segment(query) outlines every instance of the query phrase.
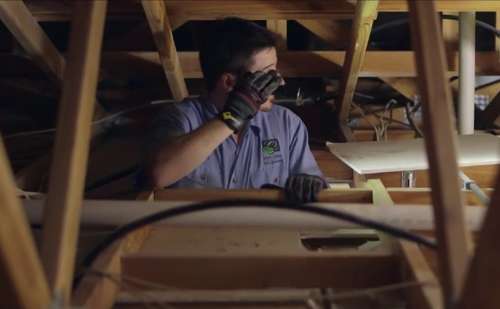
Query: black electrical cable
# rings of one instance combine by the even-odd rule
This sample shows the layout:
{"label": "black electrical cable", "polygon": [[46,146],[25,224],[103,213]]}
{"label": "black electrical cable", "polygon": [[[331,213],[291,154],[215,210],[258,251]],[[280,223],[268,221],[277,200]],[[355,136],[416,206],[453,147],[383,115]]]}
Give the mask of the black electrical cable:
{"label": "black electrical cable", "polygon": [[[296,211],[320,215],[327,217],[347,221],[362,226],[374,229],[391,235],[403,239],[417,243],[433,249],[437,248],[435,241],[429,239],[402,229],[395,227],[369,219],[360,217],[340,210],[315,206],[304,204],[296,204],[278,201],[273,201],[257,199],[241,199],[237,200],[224,200],[204,202],[163,210],[153,214],[138,219],[118,228],[109,235],[92,250],[84,259],[82,263],[83,269],[89,268],[97,257],[113,243],[133,231],[150,224],[182,215],[195,212],[214,209],[251,207],[281,209]],[[83,277],[82,272],[75,279],[75,287]]]}

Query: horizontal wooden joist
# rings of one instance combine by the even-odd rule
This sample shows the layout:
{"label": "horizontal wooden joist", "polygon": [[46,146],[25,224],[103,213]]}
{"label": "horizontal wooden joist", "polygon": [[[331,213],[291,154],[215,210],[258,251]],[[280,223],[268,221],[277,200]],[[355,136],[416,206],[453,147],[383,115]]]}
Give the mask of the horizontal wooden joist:
{"label": "horizontal wooden joist", "polygon": [[[179,25],[188,20],[211,20],[231,16],[239,16],[245,18],[257,20],[278,19],[315,19],[350,18],[354,16],[355,5],[347,1],[315,0],[304,1],[300,0],[274,0],[270,1],[258,0],[239,0],[235,1],[219,0],[165,0],[169,13],[170,19]],[[71,19],[71,2],[65,1],[41,0],[27,0],[26,3],[36,18],[40,21],[62,21]],[[436,0],[436,7],[437,11],[495,11],[500,10],[500,1],[494,0]],[[139,1],[116,1],[110,3],[109,14],[109,19],[144,19]],[[400,12],[409,10],[405,0],[380,0],[379,12]]]}
{"label": "horizontal wooden joist", "polygon": [[[340,74],[339,67],[343,64],[345,52],[341,51],[294,51],[280,53],[278,66],[283,76],[288,77],[309,77],[330,76]],[[416,77],[416,72],[414,62],[414,53],[410,51],[367,51],[360,73],[360,77]],[[128,69],[134,63],[154,64],[160,66],[160,60],[156,52],[103,52],[103,64],[109,63],[110,70],[121,62],[126,61]],[[500,63],[496,52],[477,52],[476,57],[476,74],[481,75],[500,75]],[[185,78],[202,78],[197,52],[180,52],[179,57]],[[453,73],[458,72],[458,52],[454,61],[448,65],[448,70]]]}

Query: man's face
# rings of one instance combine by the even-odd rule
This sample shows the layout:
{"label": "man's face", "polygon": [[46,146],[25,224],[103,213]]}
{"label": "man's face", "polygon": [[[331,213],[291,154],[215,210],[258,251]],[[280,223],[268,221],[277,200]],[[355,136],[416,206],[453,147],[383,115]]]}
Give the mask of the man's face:
{"label": "man's face", "polygon": [[[248,70],[253,73],[259,71],[267,72],[271,70],[277,70],[277,60],[278,62],[276,50],[273,46],[272,48],[267,48],[260,51],[253,55],[252,59],[252,63],[249,67]],[[263,103],[260,107],[260,111],[268,111],[271,109],[275,96],[271,95],[266,102]]]}

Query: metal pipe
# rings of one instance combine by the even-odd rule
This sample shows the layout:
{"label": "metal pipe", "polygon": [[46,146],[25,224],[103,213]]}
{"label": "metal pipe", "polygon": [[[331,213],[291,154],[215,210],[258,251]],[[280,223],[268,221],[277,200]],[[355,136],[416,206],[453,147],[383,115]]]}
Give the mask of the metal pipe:
{"label": "metal pipe", "polygon": [[459,70],[459,105],[458,109],[459,119],[459,133],[465,135],[470,134],[474,134],[474,113],[475,77],[475,12],[460,12],[459,17],[459,31],[460,35],[459,46],[459,57],[460,61]]}
{"label": "metal pipe", "polygon": [[459,171],[459,175],[463,182],[463,185],[464,189],[472,191],[480,201],[481,205],[485,206],[489,206],[490,202],[490,199],[481,189],[475,182],[475,181],[469,178],[466,174],[461,171]]}

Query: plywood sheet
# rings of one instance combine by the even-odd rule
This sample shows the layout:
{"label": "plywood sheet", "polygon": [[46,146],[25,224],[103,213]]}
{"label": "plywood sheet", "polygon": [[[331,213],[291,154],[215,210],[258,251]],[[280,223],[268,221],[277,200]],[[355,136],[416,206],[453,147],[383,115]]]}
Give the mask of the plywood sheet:
{"label": "plywood sheet", "polygon": [[[424,170],[428,168],[427,158],[423,139],[408,140],[379,142],[328,143],[328,148],[333,154],[359,174],[367,174],[393,172],[411,170]],[[469,136],[459,136],[458,155],[458,162],[459,166],[475,166],[500,164],[500,139],[492,135],[471,135]]]}

